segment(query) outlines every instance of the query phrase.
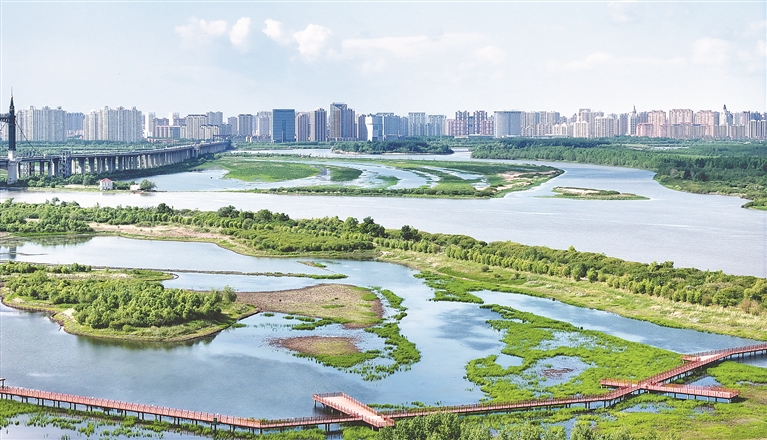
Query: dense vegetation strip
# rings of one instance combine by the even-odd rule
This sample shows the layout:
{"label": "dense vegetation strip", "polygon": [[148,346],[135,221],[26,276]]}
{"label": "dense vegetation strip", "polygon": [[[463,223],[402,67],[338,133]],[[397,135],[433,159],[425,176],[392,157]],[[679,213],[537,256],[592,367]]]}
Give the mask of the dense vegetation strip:
{"label": "dense vegetation strip", "polygon": [[5,283],[1,292],[3,302],[11,306],[37,310],[45,310],[55,314],[53,318],[63,323],[68,332],[105,337],[156,340],[183,339],[189,336],[196,337],[216,331],[231,325],[236,318],[251,311],[251,307],[232,304],[237,296],[229,287],[220,292],[215,290],[207,293],[165,288],[158,280],[164,278],[162,273],[136,270],[114,272],[107,269],[102,271],[92,271],[91,267],[76,264],[57,266],[37,265],[10,261],[0,265],[0,278]]}
{"label": "dense vegetation strip", "polygon": [[657,172],[655,179],[667,187],[697,193],[713,193],[738,195],[752,200],[746,207],[767,207],[767,144],[761,143],[747,144],[725,143],[673,143],[660,149],[647,148],[647,145],[621,145],[603,140],[572,140],[504,139],[493,143],[476,146],[472,152],[472,157],[490,159],[527,159],[589,163],[647,169]]}
{"label": "dense vegetation strip", "polygon": [[395,140],[368,142],[337,142],[332,147],[332,151],[337,152],[341,152],[365,154],[401,153],[420,154],[442,154],[446,155],[454,153],[449,146],[445,144],[429,142],[424,140],[406,139],[404,140]]}
{"label": "dense vegetation strip", "polygon": [[580,282],[589,282],[632,293],[705,306],[739,307],[746,312],[758,315],[764,311],[763,301],[767,293],[767,280],[751,276],[739,276],[690,268],[675,268],[673,262],[636,263],[591,252],[580,252],[571,247],[565,250],[507,242],[486,242],[462,235],[426,233],[407,226],[399,230],[387,230],[369,217],[360,222],[353,218],[292,219],[287,215],[263,210],[256,212],[240,211],[230,205],[215,212],[176,210],[163,204],[153,208],[121,207],[80,207],[76,202],[39,204],[13,203],[10,199],[0,204],[0,232],[33,233],[80,233],[93,231],[88,223],[104,223],[114,225],[142,224],[149,225],[163,223],[186,227],[216,228],[222,234],[252,250],[281,255],[341,252],[351,254],[385,248],[406,250],[426,254],[438,254],[451,260],[468,261],[491,267],[510,269],[524,273],[538,274]]}

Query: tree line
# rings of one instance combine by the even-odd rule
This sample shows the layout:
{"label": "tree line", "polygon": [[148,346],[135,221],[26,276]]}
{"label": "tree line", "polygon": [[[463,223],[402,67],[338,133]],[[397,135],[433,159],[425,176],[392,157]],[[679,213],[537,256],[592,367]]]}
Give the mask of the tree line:
{"label": "tree line", "polygon": [[571,247],[565,250],[525,245],[508,241],[486,242],[464,235],[427,233],[406,225],[398,230],[387,230],[369,217],[360,221],[351,217],[345,220],[334,217],[314,219],[292,219],[286,214],[262,210],[255,212],[239,210],[232,206],[223,207],[216,211],[176,210],[164,204],[153,207],[80,207],[75,201],[70,203],[54,201],[43,204],[15,203],[10,199],[0,204],[0,231],[27,233],[85,233],[93,231],[89,224],[94,222],[116,225],[138,224],[143,225],[167,224],[190,227],[213,228],[252,249],[275,254],[286,254],[317,252],[334,252],[351,253],[385,248],[400,249],[425,253],[443,254],[448,258],[531,273],[570,279],[581,282],[601,283],[636,294],[656,296],[672,300],[704,305],[739,306],[748,311],[758,312],[767,297],[767,280],[751,276],[728,275],[720,271],[707,271],[691,268],[675,268],[673,262],[649,263],[632,262],[591,252],[580,252]]}
{"label": "tree line", "polygon": [[79,323],[96,329],[111,328],[120,330],[128,326],[137,327],[168,326],[196,320],[213,319],[220,315],[222,301],[226,300],[232,302],[233,298],[230,291],[225,291],[226,298],[218,291],[203,293],[177,289],[167,289],[161,283],[127,277],[113,278],[90,277],[86,278],[73,278],[48,275],[55,273],[70,273],[74,271],[89,271],[91,267],[78,265],[50,267],[10,262],[0,266],[2,274],[17,273],[5,281],[5,288],[16,295],[57,305],[72,305],[75,310],[74,319]]}
{"label": "tree line", "polygon": [[668,186],[680,185],[684,190],[701,193],[739,194],[763,203],[767,197],[767,155],[764,148],[759,146],[736,148],[732,146],[718,150],[710,146],[693,146],[688,149],[658,150],[636,149],[602,143],[598,140],[583,140],[579,142],[568,141],[573,145],[558,145],[559,140],[519,140],[476,146],[472,152],[472,157],[490,159],[523,159],[585,163],[645,169],[655,171],[657,180]]}
{"label": "tree line", "polygon": [[453,150],[447,145],[440,143],[429,142],[424,140],[408,139],[402,139],[398,140],[393,140],[366,142],[341,142],[335,143],[332,147],[332,151],[336,151],[371,154],[398,153],[427,154],[452,154]]}

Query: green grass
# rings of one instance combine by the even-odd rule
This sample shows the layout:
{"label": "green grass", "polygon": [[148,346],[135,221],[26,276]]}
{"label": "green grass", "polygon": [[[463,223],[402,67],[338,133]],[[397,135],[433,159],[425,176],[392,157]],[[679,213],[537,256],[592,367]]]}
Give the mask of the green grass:
{"label": "green grass", "polygon": [[[353,162],[376,164],[413,172],[424,176],[439,179],[433,188],[428,187],[391,190],[386,190],[399,180],[393,176],[382,175],[377,177],[383,184],[376,188],[370,188],[329,185],[302,187],[278,188],[267,190],[254,189],[249,191],[256,192],[300,194],[334,194],[356,196],[371,196],[460,197],[477,197],[481,198],[501,196],[511,191],[518,191],[528,189],[556,177],[561,171],[544,166],[491,163],[467,163],[454,161],[389,160],[355,158]],[[290,167],[301,164],[306,167],[325,168],[331,170],[331,182],[347,182],[358,178],[362,174],[361,170],[343,166],[325,165],[321,166],[300,162],[305,161],[320,162],[330,164],[341,161],[348,162],[349,158],[308,158],[300,156],[259,155],[245,158],[238,156],[222,156],[206,166],[232,169],[232,164],[236,163],[240,173],[254,167],[253,163],[260,162],[266,163],[265,168],[276,167],[280,164]],[[500,175],[505,173],[521,173],[522,180],[510,187],[508,181]],[[465,179],[453,175],[449,171],[477,174],[479,178]],[[484,180],[491,186],[484,190],[476,190],[473,185]],[[233,171],[228,176],[241,179]],[[556,174],[541,174],[556,170]],[[290,180],[284,178],[273,181]]]}
{"label": "green grass", "polygon": [[[625,340],[596,331],[583,330],[570,324],[497,305],[481,306],[490,309],[499,314],[501,318],[488,321],[489,325],[503,335],[501,340],[506,344],[501,353],[522,358],[522,365],[505,368],[496,363],[497,356],[493,355],[471,361],[467,367],[467,377],[476,384],[493,400],[506,401],[515,401],[543,397],[565,397],[578,394],[587,395],[600,394],[606,392],[600,386],[599,381],[606,378],[629,379],[642,379],[682,364],[678,354]],[[548,386],[546,378],[530,368],[535,364],[559,356],[574,357],[588,365],[584,371],[562,384]]]}
{"label": "green grass", "polygon": [[224,177],[246,181],[276,182],[292,180],[315,176],[321,173],[320,167],[307,164],[279,161],[266,161],[253,158],[246,158],[239,156],[223,156],[205,164],[202,168],[222,168],[229,171]]}
{"label": "green grass", "polygon": [[363,171],[358,169],[349,167],[331,166],[325,166],[330,170],[331,174],[331,181],[336,182],[345,182],[352,181],[360,177]]}

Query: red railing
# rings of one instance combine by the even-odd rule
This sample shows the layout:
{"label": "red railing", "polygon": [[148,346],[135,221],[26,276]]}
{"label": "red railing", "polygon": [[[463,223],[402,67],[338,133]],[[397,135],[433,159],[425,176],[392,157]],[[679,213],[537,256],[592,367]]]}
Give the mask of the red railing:
{"label": "red railing", "polygon": [[[0,395],[53,401],[101,408],[105,410],[116,410],[211,423],[219,423],[237,427],[257,429],[267,429],[362,421],[374,427],[392,426],[395,419],[425,415],[437,412],[464,413],[491,412],[518,409],[562,406],[578,404],[605,403],[621,398],[640,390],[730,399],[739,395],[739,391],[720,387],[700,387],[664,383],[678,376],[720,361],[733,355],[767,351],[767,344],[758,344],[742,347],[711,351],[685,356],[687,363],[639,381],[616,379],[606,379],[599,382],[603,385],[619,387],[603,395],[579,396],[561,398],[539,399],[505,403],[485,403],[418,409],[388,411],[379,413],[363,403],[341,392],[314,394],[313,399],[341,412],[345,416],[309,417],[274,420],[260,420],[178,409],[52,392],[5,386],[4,381],[0,382]],[[340,397],[370,413],[364,415],[328,398]]]}

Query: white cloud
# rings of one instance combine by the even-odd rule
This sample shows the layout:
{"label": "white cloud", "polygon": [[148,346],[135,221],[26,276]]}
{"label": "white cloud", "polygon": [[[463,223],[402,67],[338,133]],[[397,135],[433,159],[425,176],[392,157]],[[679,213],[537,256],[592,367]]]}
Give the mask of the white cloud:
{"label": "white cloud", "polygon": [[638,15],[635,9],[636,1],[634,0],[623,0],[625,1],[611,2],[606,5],[611,19],[613,22],[620,23],[634,22],[638,19]]}
{"label": "white cloud", "polygon": [[313,24],[309,24],[304,30],[294,33],[293,37],[298,44],[298,50],[306,59],[313,60],[323,54],[327,42],[332,33],[330,30],[322,26]]}
{"label": "white cloud", "polygon": [[469,33],[463,34],[451,33],[436,37],[423,36],[391,37],[346,39],[341,42],[341,57],[345,58],[393,56],[400,58],[417,58],[432,55],[438,55],[467,50],[471,51],[471,49],[489,41],[483,34]]}
{"label": "white cloud", "polygon": [[233,47],[244,51],[247,47],[247,40],[250,30],[250,25],[251,19],[248,17],[242,17],[230,28],[227,22],[223,20],[216,20],[210,21],[191,17],[188,24],[175,27],[175,31],[179,36],[184,47],[191,48],[198,48],[203,47],[215,40],[228,35],[230,41]]}
{"label": "white cloud", "polygon": [[561,70],[574,71],[582,71],[591,70],[614,73],[618,71],[643,72],[655,70],[676,69],[687,65],[687,60],[682,57],[663,58],[649,57],[617,57],[605,52],[595,52],[581,59],[563,63],[555,60],[550,60],[548,64],[550,71],[557,71]]}
{"label": "white cloud", "polygon": [[502,64],[505,60],[507,55],[506,52],[496,46],[490,45],[491,46],[486,46],[476,50],[474,54],[476,58],[483,62],[495,65]]}
{"label": "white cloud", "polygon": [[232,44],[236,47],[241,49],[245,49],[247,44],[247,38],[250,32],[250,28],[251,20],[249,17],[242,17],[234,24],[229,32],[229,37]]}
{"label": "white cloud", "polygon": [[731,45],[727,41],[715,38],[703,38],[693,42],[693,52],[690,60],[695,63],[711,66],[721,66],[728,62],[731,50]]}
{"label": "white cloud", "polygon": [[284,45],[288,44],[292,42],[292,38],[285,32],[284,27],[282,23],[278,21],[270,19],[265,20],[266,27],[261,31],[265,34],[271,39],[279,43]]}
{"label": "white cloud", "polygon": [[226,33],[227,28],[227,24],[224,20],[207,21],[203,19],[199,19],[192,17],[187,25],[176,26],[175,31],[181,38],[183,44],[187,46],[205,43],[212,37],[220,36]]}

